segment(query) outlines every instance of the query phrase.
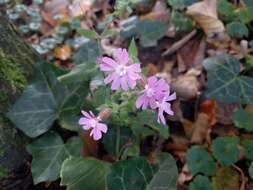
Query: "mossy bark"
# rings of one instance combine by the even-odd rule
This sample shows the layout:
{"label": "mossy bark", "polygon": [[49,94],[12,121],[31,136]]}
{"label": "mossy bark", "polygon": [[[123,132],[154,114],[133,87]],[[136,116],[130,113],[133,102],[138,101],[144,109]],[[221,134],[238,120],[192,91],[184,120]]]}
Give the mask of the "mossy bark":
{"label": "mossy bark", "polygon": [[[24,164],[26,162],[27,154],[24,147],[26,139],[9,121],[5,116],[11,106],[19,96],[24,88],[27,86],[28,82],[32,77],[34,72],[34,65],[39,59],[38,55],[27,45],[11,23],[0,13],[0,185],[1,189],[20,189],[13,186],[13,180],[15,180],[16,174]],[[21,185],[15,182],[16,186],[20,186]]]}

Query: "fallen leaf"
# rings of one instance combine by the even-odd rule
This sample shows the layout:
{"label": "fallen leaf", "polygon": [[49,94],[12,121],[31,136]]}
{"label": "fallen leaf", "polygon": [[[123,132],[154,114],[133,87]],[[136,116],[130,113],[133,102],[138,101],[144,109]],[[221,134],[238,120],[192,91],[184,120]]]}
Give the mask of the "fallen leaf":
{"label": "fallen leaf", "polygon": [[213,36],[218,33],[223,33],[225,30],[224,24],[218,19],[217,10],[217,0],[203,0],[205,1],[198,2],[188,7],[187,8],[186,14],[192,17],[200,26],[203,29],[207,36]]}
{"label": "fallen leaf", "polygon": [[182,169],[181,173],[179,175],[178,180],[178,184],[182,185],[187,182],[191,180],[192,180],[193,176],[189,170],[188,166],[185,164]]}
{"label": "fallen leaf", "polygon": [[71,56],[72,51],[70,47],[71,46],[66,45],[62,45],[64,46],[58,47],[56,48],[54,52],[55,57],[63,61],[64,61],[70,58]]}
{"label": "fallen leaf", "polygon": [[70,6],[69,4],[69,8],[68,6],[70,13],[70,15],[73,17],[81,16],[85,14],[85,13],[91,9],[92,5],[94,0],[74,0]]}
{"label": "fallen leaf", "polygon": [[233,124],[232,117],[233,113],[235,110],[240,108],[239,104],[226,104],[219,101],[217,101],[216,104],[216,115],[217,123],[223,124],[224,125],[228,125]]}
{"label": "fallen leaf", "polygon": [[200,111],[208,115],[209,119],[209,122],[211,126],[215,125],[216,123],[216,101],[212,100],[206,100],[200,104]]}

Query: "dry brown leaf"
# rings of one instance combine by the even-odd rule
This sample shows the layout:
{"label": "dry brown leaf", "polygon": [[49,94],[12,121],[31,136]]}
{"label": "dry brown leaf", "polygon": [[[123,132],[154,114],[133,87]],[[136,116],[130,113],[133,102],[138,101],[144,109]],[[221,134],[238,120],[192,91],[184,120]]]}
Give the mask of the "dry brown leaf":
{"label": "dry brown leaf", "polygon": [[233,113],[235,110],[240,108],[240,105],[238,104],[225,104],[221,102],[217,101],[216,111],[216,115],[217,123],[224,124],[224,125],[228,125],[233,124],[232,117]]}
{"label": "dry brown leaf", "polygon": [[188,7],[187,8],[186,14],[192,17],[200,26],[203,29],[207,36],[214,36],[214,34],[221,33],[223,33],[225,30],[224,24],[218,19],[217,10],[217,0],[205,0],[200,2],[199,2],[192,5]]}
{"label": "dry brown leaf", "polygon": [[70,47],[71,46],[66,45],[62,45],[64,46],[58,47],[56,48],[54,52],[55,57],[63,61],[64,61],[70,58],[71,56],[72,51]]}
{"label": "dry brown leaf", "polygon": [[74,0],[71,5],[69,5],[70,16],[71,15],[73,17],[81,16],[85,14],[86,12],[90,10],[94,1],[95,0]]}
{"label": "dry brown leaf", "polygon": [[217,120],[216,119],[216,101],[212,100],[205,100],[205,101],[201,103],[200,107],[200,111],[208,115],[209,119],[209,122],[211,126],[215,125]]}
{"label": "dry brown leaf", "polygon": [[178,184],[182,185],[187,182],[191,180],[192,180],[193,176],[189,170],[188,166],[185,164],[183,167],[181,172],[178,177]]}

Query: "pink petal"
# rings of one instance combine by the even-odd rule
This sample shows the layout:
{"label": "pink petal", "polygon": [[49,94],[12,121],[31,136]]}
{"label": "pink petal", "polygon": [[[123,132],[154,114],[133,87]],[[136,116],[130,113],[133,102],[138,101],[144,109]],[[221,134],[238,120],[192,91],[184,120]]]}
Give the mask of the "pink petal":
{"label": "pink petal", "polygon": [[98,140],[102,138],[102,134],[101,131],[96,128],[92,129],[90,136],[91,135],[93,135],[93,139],[97,141]]}
{"label": "pink petal", "polygon": [[127,75],[130,79],[135,80],[142,78],[141,77],[139,74],[132,71],[129,71],[128,69]]}
{"label": "pink petal", "polygon": [[105,84],[109,84],[110,83],[114,80],[115,80],[115,79],[117,75],[114,73],[110,74],[104,79]]}
{"label": "pink petal", "polygon": [[81,127],[85,130],[90,130],[92,127],[89,125],[84,125]]}
{"label": "pink petal", "polygon": [[89,113],[82,110],[81,113],[86,117],[90,119],[91,118],[92,118]]}
{"label": "pink petal", "polygon": [[130,71],[137,72],[137,73],[141,72],[141,68],[140,64],[132,64],[128,67]]}
{"label": "pink petal", "polygon": [[120,64],[125,65],[129,62],[129,58],[127,50],[125,49],[123,49],[119,48],[115,50],[114,56],[115,58]]}
{"label": "pink petal", "polygon": [[143,94],[137,98],[136,103],[136,108],[139,109],[144,103],[145,99],[145,95]]}
{"label": "pink petal", "polygon": [[98,130],[103,131],[101,132],[106,133],[108,128],[106,124],[100,123],[98,123],[97,126]]}
{"label": "pink petal", "polygon": [[114,68],[117,67],[118,64],[112,59],[108,57],[103,57],[102,60],[103,62],[109,65]]}
{"label": "pink petal", "polygon": [[78,125],[85,125],[89,124],[90,119],[89,119],[82,117],[83,118],[80,118],[78,123],[80,124]]}
{"label": "pink petal", "polygon": [[162,122],[165,126],[166,124],[166,123],[165,119],[163,115],[163,113],[159,113],[158,116],[158,121],[157,119],[158,123]]}
{"label": "pink petal", "polygon": [[149,77],[148,80],[148,86],[150,87],[154,87],[156,85],[157,79],[155,76],[151,76],[153,77]]}
{"label": "pink petal", "polygon": [[89,112],[93,119],[95,116],[92,111],[89,111]]}
{"label": "pink petal", "polygon": [[146,110],[148,106],[149,100],[148,98],[144,100],[142,107],[143,110]]}
{"label": "pink petal", "polygon": [[128,75],[127,78],[127,82],[131,88],[132,89],[134,89],[136,85],[136,81],[131,79],[131,77],[130,79]]}
{"label": "pink petal", "polygon": [[112,84],[111,89],[114,90],[118,90],[120,87],[120,77],[118,76],[114,78]]}
{"label": "pink petal", "polygon": [[174,93],[170,95],[167,97],[166,96],[166,101],[171,101],[176,99],[176,93],[174,91]]}
{"label": "pink petal", "polygon": [[166,103],[164,107],[164,111],[168,114],[170,115],[174,115],[174,113],[171,109],[171,104],[167,103]]}
{"label": "pink petal", "polygon": [[156,109],[157,107],[157,105],[155,99],[151,98],[150,97],[149,102],[151,109]]}
{"label": "pink petal", "polygon": [[114,69],[115,68],[107,64],[100,64],[100,70],[103,71],[113,71]]}
{"label": "pink petal", "polygon": [[128,88],[127,81],[126,77],[121,77],[120,80],[121,86],[124,91],[128,91]]}

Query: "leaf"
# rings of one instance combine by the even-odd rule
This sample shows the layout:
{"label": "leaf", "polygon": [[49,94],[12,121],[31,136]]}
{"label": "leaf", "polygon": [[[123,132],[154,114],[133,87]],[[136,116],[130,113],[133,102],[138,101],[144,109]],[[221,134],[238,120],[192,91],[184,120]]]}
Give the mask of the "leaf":
{"label": "leaf", "polygon": [[237,137],[217,137],[212,143],[212,148],[214,157],[220,162],[224,165],[227,166],[234,164],[238,160],[239,152],[237,146],[239,142],[239,138]]}
{"label": "leaf", "polygon": [[140,37],[140,42],[143,47],[150,47],[155,46],[157,45],[157,41],[162,38],[165,34],[167,30],[167,24],[163,22],[159,21],[144,20],[140,22],[139,22],[137,26],[137,32],[139,33]]}
{"label": "leaf", "polygon": [[68,154],[68,155],[75,156],[81,156],[82,151],[83,143],[80,137],[79,136],[75,136],[70,138],[69,138],[66,143],[65,146],[66,150]]}
{"label": "leaf", "polygon": [[79,28],[77,31],[78,33],[85,37],[89,39],[95,39],[99,38],[99,36],[97,32],[96,31],[87,29]]}
{"label": "leaf", "polygon": [[248,37],[249,33],[249,31],[245,24],[244,24],[240,22],[234,21],[236,22],[232,22],[227,25],[226,26],[226,30],[228,34],[232,37],[237,37],[239,38]]}
{"label": "leaf", "polygon": [[229,55],[220,55],[215,57],[206,59],[203,63],[204,66],[207,71],[208,75],[208,81],[206,93],[207,98],[214,99],[221,101],[225,103],[232,103],[253,104],[253,79],[249,77],[243,76],[240,75],[240,65],[238,60]]}
{"label": "leaf", "polygon": [[63,162],[61,170],[61,185],[67,187],[67,190],[79,190],[83,189],[92,190],[105,190],[106,188],[106,176],[109,170],[108,164],[102,162],[98,160],[90,158],[74,157],[70,157]]}
{"label": "leaf", "polygon": [[108,38],[117,36],[119,33],[119,31],[115,29],[105,29],[101,35],[102,38]]}
{"label": "leaf", "polygon": [[98,57],[102,55],[100,46],[97,42],[93,41],[89,41],[85,43],[77,50],[77,51],[74,55],[74,61],[76,64],[80,64],[90,62],[95,63]]}
{"label": "leaf", "polygon": [[194,27],[193,28],[193,23],[191,19],[192,18],[190,18],[186,16],[182,13],[177,11],[173,11],[172,14],[171,19],[174,24],[175,24],[177,32],[178,31],[184,31],[188,32],[192,31]]}
{"label": "leaf", "polygon": [[169,132],[168,127],[161,124],[157,123],[156,113],[150,110],[145,110],[147,111],[142,111],[137,114],[137,122],[138,120],[141,125],[146,125],[150,126],[153,130],[158,132],[162,138],[167,139],[169,136]]}
{"label": "leaf", "polygon": [[58,178],[60,174],[60,170],[61,166],[67,155],[63,142],[60,136],[56,133],[51,132],[47,134],[46,134],[32,143],[27,146],[27,151],[33,156],[32,165],[32,170],[33,180],[35,184],[46,181],[54,181]]}
{"label": "leaf", "polygon": [[252,10],[253,12],[253,1],[249,0],[244,0],[244,2],[248,8]]}
{"label": "leaf", "polygon": [[247,139],[245,140],[243,140],[242,143],[241,143],[244,149],[246,159],[253,161],[253,140]]}
{"label": "leaf", "polygon": [[249,169],[248,170],[250,178],[253,179],[253,161],[250,165]]}
{"label": "leaf", "polygon": [[177,185],[178,171],[175,160],[173,158],[170,154],[166,153],[162,153],[158,155],[158,169],[156,173],[154,175],[152,179],[148,185],[146,189],[149,190],[164,190],[162,189],[171,190],[175,190],[177,189]]}
{"label": "leaf", "polygon": [[234,169],[230,167],[223,167],[218,169],[216,177],[213,177],[212,185],[214,190],[236,190],[240,189],[239,182],[240,177],[237,171]]}
{"label": "leaf", "polygon": [[187,152],[186,161],[187,159],[187,164],[189,168],[193,175],[195,175],[199,173],[209,176],[214,176],[216,172],[216,166],[213,157],[203,148],[199,146],[194,146]]}
{"label": "leaf", "polygon": [[138,61],[138,50],[134,39],[134,37],[131,41],[130,45],[128,49],[128,53],[132,62],[133,63],[137,63]]}
{"label": "leaf", "polygon": [[152,165],[147,162],[145,158],[139,157],[134,158],[117,162],[112,165],[110,174],[108,174],[107,179],[108,189],[111,190],[117,189],[118,190],[126,189],[137,190],[152,190],[161,189],[176,190],[177,169],[175,161],[170,155],[166,153],[161,153],[163,154],[158,155],[158,159],[156,163]]}
{"label": "leaf", "polygon": [[223,23],[218,19],[217,12],[217,1],[215,0],[203,0],[205,1],[198,2],[188,7],[187,8],[186,14],[192,17],[200,26],[203,29],[207,36],[211,36],[215,34],[216,33],[221,33],[225,31],[225,29]]}
{"label": "leaf", "polygon": [[236,16],[234,12],[235,12],[236,8],[235,7],[232,3],[228,2],[228,0],[219,0],[218,3],[217,7],[218,11],[219,14],[222,15],[224,20],[227,21],[233,21],[235,17]]}
{"label": "leaf", "polygon": [[110,128],[110,129],[104,137],[103,136],[102,142],[107,152],[113,155],[116,155],[117,151],[116,149],[117,133],[117,128],[119,127],[120,133],[118,134],[120,134],[119,138],[120,138],[119,146],[120,150],[122,149],[125,144],[129,141],[130,141],[131,137],[131,130],[130,132],[129,128],[123,127],[117,126]]}
{"label": "leaf", "polygon": [[247,8],[244,8],[240,9],[238,13],[237,13],[240,20],[242,22],[245,24],[250,23],[252,20],[253,22],[253,11]]}
{"label": "leaf", "polygon": [[234,112],[233,117],[233,121],[236,127],[243,129],[244,129],[249,132],[252,132],[253,130],[253,124],[252,126],[253,120],[253,113],[251,112],[246,111],[246,110],[241,109]]}
{"label": "leaf", "polygon": [[17,100],[7,115],[10,120],[15,124],[15,126],[25,133],[28,137],[36,137],[44,133],[49,130],[51,126],[57,117],[57,108],[62,100],[63,101],[66,90],[63,86],[59,84],[53,72],[48,63],[41,63],[37,66],[35,75],[36,77],[33,82],[24,91],[20,98]]}
{"label": "leaf", "polygon": [[167,0],[168,4],[174,9],[183,10],[186,6],[186,0]]}
{"label": "leaf", "polygon": [[208,178],[208,177],[200,175],[199,175],[197,176],[196,176],[192,182],[191,181],[189,188],[190,186],[190,190],[212,190],[212,187],[210,182]]}
{"label": "leaf", "polygon": [[92,95],[92,102],[94,106],[94,107],[98,107],[106,103],[106,101],[110,99],[110,95],[111,89],[106,86],[99,86],[94,92]]}

